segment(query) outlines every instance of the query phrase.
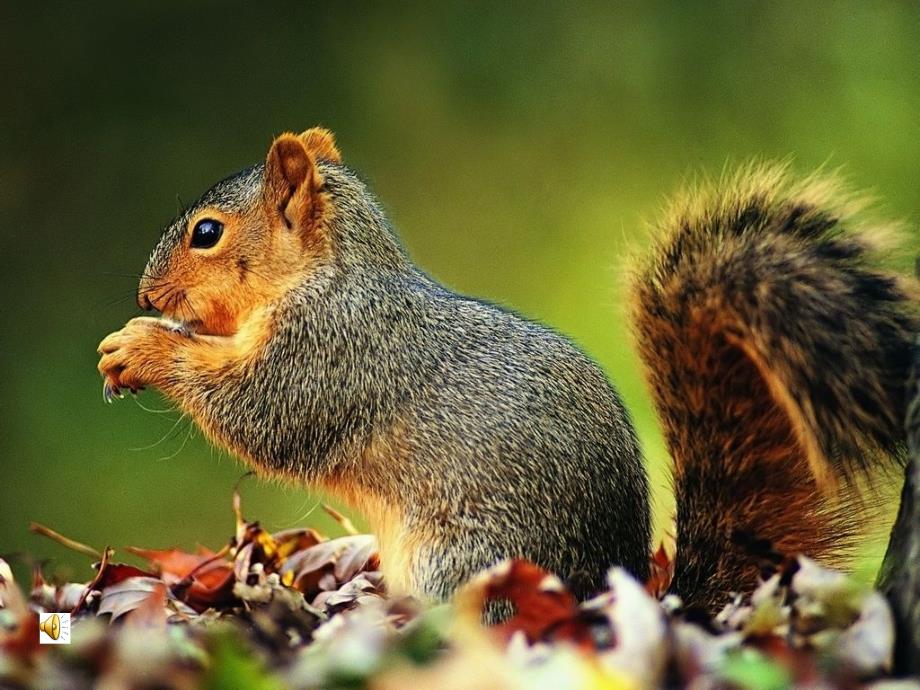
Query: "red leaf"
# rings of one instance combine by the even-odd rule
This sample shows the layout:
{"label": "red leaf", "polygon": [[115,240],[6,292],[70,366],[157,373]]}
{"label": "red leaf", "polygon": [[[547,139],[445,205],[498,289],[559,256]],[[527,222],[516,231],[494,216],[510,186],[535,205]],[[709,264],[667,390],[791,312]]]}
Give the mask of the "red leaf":
{"label": "red leaf", "polygon": [[233,593],[233,587],[236,581],[232,564],[222,560],[217,560],[196,571],[191,577],[184,580],[173,587],[173,593],[180,599],[200,613],[208,608],[218,608],[232,604],[237,601]]}
{"label": "red leaf", "polygon": [[664,543],[661,541],[658,548],[649,560],[649,576],[645,583],[645,590],[653,597],[660,599],[667,593],[674,575],[674,562],[665,550]]}
{"label": "red leaf", "polygon": [[115,563],[108,563],[98,579],[94,584],[94,589],[101,590],[116,584],[130,577],[155,577],[154,573],[148,572],[127,564]]}
{"label": "red leaf", "polygon": [[18,620],[18,625],[14,633],[3,636],[2,649],[12,656],[22,659],[27,659],[40,650],[39,639],[39,626],[38,615],[27,610]]}
{"label": "red leaf", "polygon": [[173,595],[199,612],[213,607],[217,608],[235,603],[236,599],[232,592],[235,579],[232,564],[221,555],[199,546],[197,554],[191,554],[177,549],[163,550],[152,550],[129,547],[129,551],[149,561],[163,578],[164,582],[172,587]]}
{"label": "red leaf", "polygon": [[567,640],[583,648],[593,649],[594,643],[590,628],[579,616],[578,602],[557,577],[524,560],[512,560],[503,563],[484,573],[471,583],[467,596],[478,602],[480,612],[484,603],[495,600],[508,600],[514,605],[515,612],[511,619],[495,627],[494,631],[507,640],[517,631],[522,631],[530,642],[554,640]]}
{"label": "red leaf", "polygon": [[175,549],[165,550],[153,550],[128,547],[128,551],[150,562],[167,583],[181,580],[186,577],[194,570],[216,556],[213,552],[199,546],[199,553],[192,554]]}

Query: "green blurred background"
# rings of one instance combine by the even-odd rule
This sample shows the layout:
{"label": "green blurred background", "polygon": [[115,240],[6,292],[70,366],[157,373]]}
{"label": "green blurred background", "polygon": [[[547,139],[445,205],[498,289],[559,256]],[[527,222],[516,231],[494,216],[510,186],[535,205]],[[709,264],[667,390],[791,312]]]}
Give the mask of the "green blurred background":
{"label": "green blurred background", "polygon": [[[671,511],[665,451],[626,331],[622,297],[624,257],[645,244],[644,224],[687,175],[756,157],[793,157],[796,170],[843,165],[855,185],[876,191],[888,215],[915,219],[920,205],[916,171],[920,156],[920,10],[914,2],[722,3],[648,2],[632,5],[553,3],[277,4],[173,2],[21,4],[0,8],[3,59],[0,152],[0,269],[2,273],[0,415],[0,551],[24,573],[24,553],[50,560],[60,575],[88,578],[87,559],[27,532],[32,519],[96,546],[221,546],[232,533],[231,490],[245,469],[234,459],[210,446],[154,392],[106,407],[95,367],[97,341],[135,315],[134,278],[181,198],[189,202],[216,180],[262,158],[274,134],[320,123],[335,130],[347,161],[370,181],[418,262],[456,290],[500,301],[567,332],[602,363],[635,414],[653,479],[659,527]],[[309,523],[337,532],[319,508],[320,498],[301,489],[248,480],[243,486],[245,512],[274,530]],[[869,570],[882,541],[867,546]],[[892,263],[909,268],[906,254]]]}

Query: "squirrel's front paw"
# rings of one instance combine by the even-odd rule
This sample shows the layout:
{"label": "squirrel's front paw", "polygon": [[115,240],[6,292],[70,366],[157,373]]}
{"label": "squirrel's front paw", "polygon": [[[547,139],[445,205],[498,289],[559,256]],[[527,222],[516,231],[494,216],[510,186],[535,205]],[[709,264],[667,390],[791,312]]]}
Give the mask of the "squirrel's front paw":
{"label": "squirrel's front paw", "polygon": [[120,330],[108,335],[99,345],[97,351],[102,355],[97,368],[104,378],[103,396],[108,403],[115,397],[121,397],[121,389],[126,388],[135,393],[148,385],[161,386],[175,363],[174,354],[178,341],[189,337],[173,328],[169,321],[149,317],[139,317],[131,320]]}

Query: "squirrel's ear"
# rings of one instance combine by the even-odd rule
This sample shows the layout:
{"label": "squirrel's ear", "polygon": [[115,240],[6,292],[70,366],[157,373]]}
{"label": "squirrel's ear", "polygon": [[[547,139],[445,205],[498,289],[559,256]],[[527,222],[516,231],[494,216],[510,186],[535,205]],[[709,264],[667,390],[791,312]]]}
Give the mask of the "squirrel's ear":
{"label": "squirrel's ear", "polygon": [[322,127],[314,127],[303,132],[299,135],[307,150],[311,153],[318,159],[323,159],[338,164],[342,162],[342,156],[336,145],[334,136],[332,132]]}
{"label": "squirrel's ear", "polygon": [[322,199],[321,194],[323,179],[317,168],[315,155],[306,146],[301,137],[289,133],[281,135],[275,139],[268,154],[265,166],[263,195],[266,206],[270,213],[278,213],[289,227],[306,233],[313,229],[319,219],[322,208]]}

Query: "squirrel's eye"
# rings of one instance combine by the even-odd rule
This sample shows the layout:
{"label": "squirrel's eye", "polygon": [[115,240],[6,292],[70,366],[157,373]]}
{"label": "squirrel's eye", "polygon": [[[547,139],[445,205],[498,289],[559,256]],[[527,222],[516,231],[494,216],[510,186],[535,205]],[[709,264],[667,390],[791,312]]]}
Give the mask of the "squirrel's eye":
{"label": "squirrel's eye", "polygon": [[191,239],[191,248],[209,248],[214,246],[221,237],[223,229],[223,224],[218,221],[206,218],[198,221],[193,229]]}

